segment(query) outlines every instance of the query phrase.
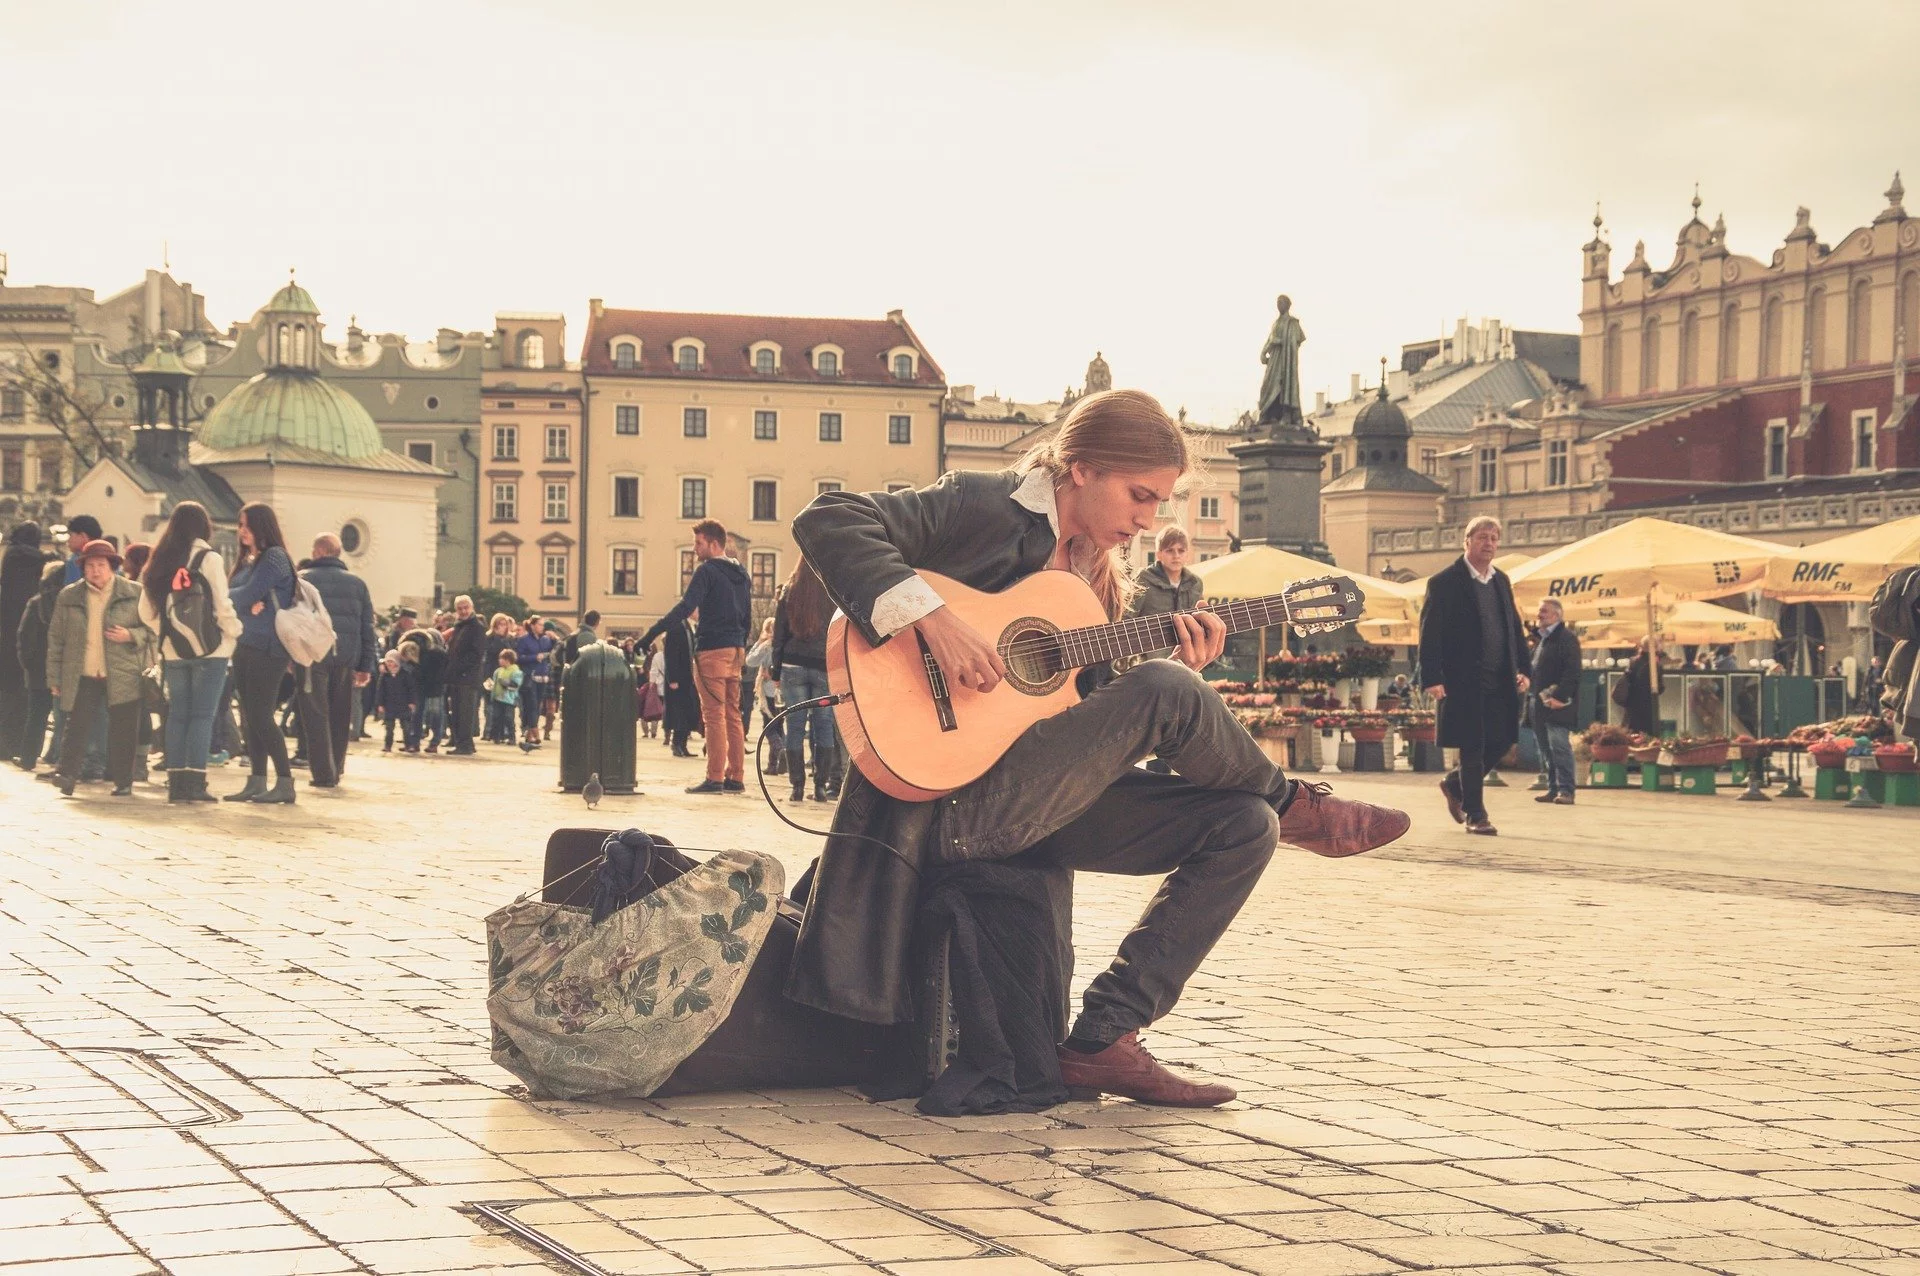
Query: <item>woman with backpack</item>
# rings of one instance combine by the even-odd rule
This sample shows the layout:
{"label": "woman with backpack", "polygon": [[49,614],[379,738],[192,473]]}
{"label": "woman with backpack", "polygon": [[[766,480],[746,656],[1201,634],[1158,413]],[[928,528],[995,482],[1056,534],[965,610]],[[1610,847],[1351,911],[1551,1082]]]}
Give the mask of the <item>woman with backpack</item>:
{"label": "woman with backpack", "polygon": [[157,634],[168,703],[164,736],[169,802],[212,801],[206,778],[214,720],[242,624],[231,601],[224,559],[211,547],[212,523],[204,507],[190,500],[176,505],[149,558],[141,578],[140,619]]}
{"label": "woman with backpack", "polygon": [[[230,601],[242,625],[233,654],[234,685],[244,721],[252,774],[241,791],[227,795],[225,800],[293,804],[295,796],[285,738],[276,719],[277,694],[291,657],[276,633],[277,611],[292,606],[295,593],[295,571],[274,511],[267,504],[256,502],[242,506],[237,526],[241,553],[230,583]],[[265,775],[271,759],[276,780],[270,789]]]}

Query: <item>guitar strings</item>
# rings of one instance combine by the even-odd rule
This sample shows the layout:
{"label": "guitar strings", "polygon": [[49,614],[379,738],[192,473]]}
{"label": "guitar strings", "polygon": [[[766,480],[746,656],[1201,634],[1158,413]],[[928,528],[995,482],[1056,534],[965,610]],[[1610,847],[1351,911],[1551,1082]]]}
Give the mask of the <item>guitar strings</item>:
{"label": "guitar strings", "polygon": [[[1003,655],[1066,654],[1076,645],[1095,658],[1134,654],[1124,650],[1104,651],[1107,646],[1126,647],[1137,641],[1146,642],[1144,649],[1179,640],[1168,613],[1159,613],[1047,635],[1016,640],[1003,647]],[[1283,618],[1301,627],[1336,627],[1331,616],[1317,621],[1310,615],[1317,608],[1335,609],[1335,614],[1345,618],[1346,603],[1360,601],[1350,595],[1343,598],[1339,586],[1327,585],[1328,593],[1313,597],[1292,598],[1284,593],[1251,600],[1236,600],[1208,610],[1230,625],[1244,623],[1241,628],[1258,628]]]}

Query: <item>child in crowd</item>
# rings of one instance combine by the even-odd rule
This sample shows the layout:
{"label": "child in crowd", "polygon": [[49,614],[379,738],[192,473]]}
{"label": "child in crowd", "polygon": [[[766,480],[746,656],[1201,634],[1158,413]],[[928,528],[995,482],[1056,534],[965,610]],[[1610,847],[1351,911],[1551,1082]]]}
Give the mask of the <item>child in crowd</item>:
{"label": "child in crowd", "polygon": [[513,649],[509,647],[500,650],[497,657],[497,666],[489,681],[489,719],[487,737],[492,743],[515,744],[515,721],[520,688],[524,678]]}
{"label": "child in crowd", "polygon": [[418,738],[415,723],[417,703],[416,682],[413,665],[404,661],[400,651],[388,651],[383,658],[375,694],[375,716],[386,724],[383,752],[392,752],[396,724],[400,727],[404,752],[418,752]]}
{"label": "child in crowd", "polygon": [[[402,751],[410,753],[420,752],[427,715],[435,705],[428,690],[421,643],[403,643],[396,649],[400,655],[402,669],[411,676],[415,709],[410,722],[411,731],[403,731],[405,741]],[[441,723],[436,720],[433,724],[436,733],[433,743],[428,746],[428,752],[434,752],[438,742]]]}

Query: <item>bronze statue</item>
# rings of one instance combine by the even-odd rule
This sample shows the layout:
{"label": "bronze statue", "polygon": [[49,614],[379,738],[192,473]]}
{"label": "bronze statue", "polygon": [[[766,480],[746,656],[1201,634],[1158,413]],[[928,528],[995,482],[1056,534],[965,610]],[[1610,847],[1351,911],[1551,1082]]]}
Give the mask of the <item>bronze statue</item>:
{"label": "bronze statue", "polygon": [[1278,314],[1260,356],[1266,367],[1259,398],[1258,423],[1270,425],[1300,425],[1302,416],[1299,364],[1299,349],[1305,339],[1303,327],[1291,313],[1291,302],[1288,296],[1282,295],[1277,298]]}

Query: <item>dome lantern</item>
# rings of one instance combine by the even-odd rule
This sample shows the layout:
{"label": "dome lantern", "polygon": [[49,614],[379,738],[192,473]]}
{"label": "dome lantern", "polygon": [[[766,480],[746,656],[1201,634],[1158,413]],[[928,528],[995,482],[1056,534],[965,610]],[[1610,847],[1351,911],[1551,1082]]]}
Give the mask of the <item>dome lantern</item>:
{"label": "dome lantern", "polygon": [[310,294],[297,283],[290,268],[288,284],[276,293],[262,309],[266,336],[265,361],[269,370],[278,369],[317,372],[320,335],[319,311]]}

